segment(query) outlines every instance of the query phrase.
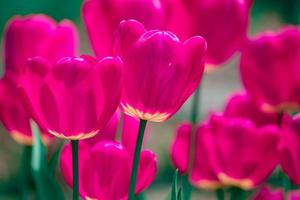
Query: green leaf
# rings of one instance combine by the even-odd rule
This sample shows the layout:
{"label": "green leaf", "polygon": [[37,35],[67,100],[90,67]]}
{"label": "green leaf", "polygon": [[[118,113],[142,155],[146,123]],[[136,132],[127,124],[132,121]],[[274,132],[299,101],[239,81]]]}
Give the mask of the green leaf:
{"label": "green leaf", "polygon": [[180,187],[178,191],[177,199],[180,200],[182,200],[183,199],[182,194],[182,188]]}
{"label": "green leaf", "polygon": [[54,176],[58,163],[60,154],[63,146],[63,142],[60,142],[58,145],[58,146],[54,152],[51,157],[48,165],[50,170]]}
{"label": "green leaf", "polygon": [[142,192],[138,194],[135,198],[135,200],[146,200],[146,197],[144,193]]}
{"label": "green leaf", "polygon": [[176,169],[175,172],[172,185],[171,200],[178,200],[177,196],[178,198],[178,169]]}
{"label": "green leaf", "polygon": [[32,151],[32,160],[31,165],[33,172],[33,177],[36,185],[38,196],[37,200],[38,199],[43,200],[64,200],[64,195],[61,189],[59,184],[56,180],[51,172],[48,167],[46,156],[46,149],[42,142],[40,135],[39,130],[37,126],[34,122],[31,122],[31,127],[34,138],[33,150]]}

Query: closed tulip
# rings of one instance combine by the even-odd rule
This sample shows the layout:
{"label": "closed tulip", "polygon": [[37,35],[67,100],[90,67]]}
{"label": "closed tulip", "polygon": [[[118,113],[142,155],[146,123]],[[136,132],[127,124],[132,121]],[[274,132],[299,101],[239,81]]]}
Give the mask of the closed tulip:
{"label": "closed tulip", "polygon": [[298,91],[300,87],[300,83],[298,75],[300,71],[300,31],[299,27],[291,27],[282,28],[279,32],[265,32],[250,40],[243,50],[242,53],[240,65],[241,77],[245,87],[252,97],[259,103],[263,110],[270,112],[295,111],[299,110],[300,100],[300,96]]}
{"label": "closed tulip", "polygon": [[165,121],[177,112],[177,111],[194,91],[200,83],[204,68],[203,58],[206,48],[206,42],[201,36],[195,36],[182,43],[172,32],[158,31],[146,31],[142,24],[133,20],[121,22],[117,33],[114,48],[115,53],[121,56],[124,63],[124,84],[121,104],[126,114],[140,119],[158,122]]}

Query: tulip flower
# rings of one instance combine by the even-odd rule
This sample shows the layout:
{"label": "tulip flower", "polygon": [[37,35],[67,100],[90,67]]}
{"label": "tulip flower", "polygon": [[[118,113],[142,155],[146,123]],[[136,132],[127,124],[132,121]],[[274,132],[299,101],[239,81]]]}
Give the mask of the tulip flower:
{"label": "tulip flower", "polygon": [[[225,116],[213,114],[209,120],[199,125],[196,131],[195,145],[194,149],[192,167],[191,171],[188,171],[191,183],[197,187],[208,189],[215,189],[224,186],[235,186],[244,189],[251,189],[264,181],[272,172],[278,162],[277,147],[279,140],[279,128],[275,125],[268,125],[257,127],[251,120],[244,118],[229,118]],[[191,138],[192,124],[182,124],[179,128],[171,150],[171,155],[173,162],[182,172],[186,172],[189,159],[189,155],[188,150]]]}
{"label": "tulip flower", "polygon": [[161,0],[112,0],[108,1],[102,0],[85,0],[82,7],[83,19],[85,25],[94,51],[96,56],[100,58],[104,56],[111,55],[111,50],[113,37],[118,27],[119,23],[123,20],[135,19],[143,23],[146,27],[151,29],[156,28],[162,28],[165,22],[165,12]]}
{"label": "tulip flower", "polygon": [[229,118],[245,118],[250,120],[255,123],[255,125],[260,127],[265,125],[272,124],[276,124],[280,121],[280,117],[279,114],[273,113],[267,113],[262,111],[255,101],[248,93],[244,92],[242,93],[240,92],[232,94],[226,104],[224,111],[224,116],[228,117]]}
{"label": "tulip flower", "polygon": [[142,24],[134,20],[130,20],[121,22],[116,35],[114,43],[114,52],[122,57],[124,64],[124,83],[121,104],[125,114],[140,119],[140,126],[135,151],[135,156],[132,173],[129,196],[129,200],[134,200],[133,192],[135,185],[134,184],[141,146],[147,121],[162,122],[174,115],[177,111],[199,85],[204,69],[203,57],[206,49],[206,41],[198,35],[182,43],[174,34],[170,32],[154,30],[147,32]]}
{"label": "tulip flower", "polygon": [[[272,189],[268,187],[264,187],[260,189],[258,193],[254,196],[253,200],[284,200],[284,194],[282,189]],[[289,200],[291,200],[290,197]]]}
{"label": "tulip flower", "polygon": [[126,114],[141,119],[157,122],[161,122],[166,120],[176,113],[176,112],[195,90],[199,84],[203,73],[204,64],[202,59],[206,48],[206,42],[202,37],[198,36],[191,38],[184,42],[180,42],[178,38],[170,32],[158,31],[146,31],[141,23],[133,20],[121,22],[119,27],[115,45],[115,51],[121,55],[124,63],[124,86],[121,104]]}
{"label": "tulip flower", "polygon": [[182,40],[195,35],[201,35],[206,39],[208,46],[207,53],[205,56],[205,60],[209,67],[214,67],[226,61],[236,52],[242,48],[247,38],[248,21],[251,4],[251,2],[247,0],[179,0],[177,1],[169,0],[170,16],[168,27],[171,31],[178,35]]}
{"label": "tulip flower", "polygon": [[300,115],[298,114],[293,118],[287,115],[286,114],[283,118],[282,127],[282,134],[280,139],[280,143],[278,148],[279,150],[279,159],[282,169],[295,184],[300,185],[300,173],[298,169],[300,165],[299,151],[300,139]]}
{"label": "tulip flower", "polygon": [[[30,118],[28,114],[25,110],[18,96],[18,89],[14,82],[12,78],[7,74],[0,81],[0,119],[5,128],[7,129],[13,139],[20,144],[27,145],[31,146],[33,143],[33,139],[31,131],[30,122]],[[45,144],[49,144],[54,137],[45,131],[42,131],[42,136],[41,134],[42,139]]]}
{"label": "tulip flower", "polygon": [[215,173],[217,174],[219,180],[225,185],[230,185],[239,187],[243,189],[250,189],[263,182],[272,172],[276,166],[278,161],[277,153],[277,147],[279,140],[279,128],[275,125],[268,125],[261,127],[257,127],[254,123],[247,119],[237,118],[229,119],[223,116],[213,115],[209,121],[209,128],[204,130],[203,134],[207,134],[207,140],[209,152],[209,157]]}
{"label": "tulip flower", "polygon": [[[131,166],[133,157],[121,144],[111,141],[101,141],[91,147],[82,140],[79,144],[81,150],[79,153],[80,160],[79,164],[80,188],[80,196],[86,200],[96,199],[115,200],[125,199],[128,192]],[[154,179],[157,171],[157,163],[155,154],[148,150],[144,150],[141,154],[141,158],[137,178],[137,186],[135,193],[137,194],[149,186]],[[65,180],[70,187],[72,187],[72,157],[70,144],[66,144],[62,151],[60,159],[60,167]]]}
{"label": "tulip flower", "polygon": [[24,17],[18,16],[13,17],[8,23],[4,35],[4,64],[6,72],[12,72],[18,75],[22,73],[25,67],[27,58],[38,56],[46,57],[51,63],[54,63],[64,56],[73,56],[76,54],[78,46],[78,37],[76,27],[71,21],[67,20],[57,23],[49,17],[41,14],[35,15],[28,15]]}
{"label": "tulip flower", "polygon": [[283,29],[276,33],[270,32],[263,33],[256,37],[250,40],[243,50],[242,53],[240,65],[241,76],[245,87],[253,98],[259,103],[263,110],[270,112],[295,111],[299,110],[300,100],[300,96],[298,90],[300,86],[298,75],[297,75],[300,69],[300,31],[299,27],[291,27],[282,28]]}
{"label": "tulip flower", "polygon": [[20,92],[25,103],[25,106],[30,115],[42,129],[47,131],[57,137],[72,140],[73,158],[74,182],[73,199],[78,199],[79,192],[78,189],[78,140],[92,137],[101,132],[116,110],[120,102],[122,86],[122,63],[118,57],[106,57],[99,61],[90,57],[85,56],[80,58],[72,57],[64,57],[53,65],[47,60],[40,57],[35,57],[29,60],[27,66],[25,73],[20,78],[21,85]]}

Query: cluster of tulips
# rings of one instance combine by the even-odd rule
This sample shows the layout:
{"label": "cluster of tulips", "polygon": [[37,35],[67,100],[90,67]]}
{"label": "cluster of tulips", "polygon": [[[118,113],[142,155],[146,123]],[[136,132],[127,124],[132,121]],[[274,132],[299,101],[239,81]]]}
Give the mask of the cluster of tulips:
{"label": "cluster of tulips", "polygon": [[[293,26],[282,27],[278,32],[264,32],[253,38],[248,36],[249,13],[253,2],[248,0],[84,0],[82,7],[82,16],[95,56],[85,55],[78,57],[79,38],[75,25],[67,19],[57,23],[49,17],[41,14],[13,17],[7,24],[3,39],[4,64],[5,72],[0,82],[0,118],[4,126],[15,141],[26,146],[50,145],[57,138],[69,140],[63,147],[59,157],[61,173],[67,183],[73,190],[73,199],[98,200],[133,200],[154,181],[157,171],[157,159],[154,151],[141,149],[147,122],[165,122],[174,115],[194,92],[191,119],[179,125],[170,150],[171,159],[181,175],[186,174],[189,183],[197,188],[216,190],[219,198],[224,200],[226,188],[240,188],[244,190],[261,189],[253,198],[257,200],[280,199],[287,198],[291,200],[300,199],[299,193],[286,185],[285,190],[261,187],[278,165],[294,184],[300,185],[300,115],[296,115],[300,107],[300,28]],[[240,55],[240,77],[246,89],[231,96],[222,113],[211,113],[208,119],[199,121],[198,112],[199,85],[204,72],[211,73],[232,57],[237,51]],[[182,190],[172,189],[172,199],[190,199],[190,190],[182,195]],[[34,179],[38,189],[43,186],[45,173]],[[122,128],[121,141],[115,139],[118,127]],[[37,168],[38,162],[32,162],[33,171]],[[37,155],[41,152],[34,149],[32,156]],[[235,194],[235,199],[242,199],[241,195]],[[43,188],[38,199],[43,199]]]}

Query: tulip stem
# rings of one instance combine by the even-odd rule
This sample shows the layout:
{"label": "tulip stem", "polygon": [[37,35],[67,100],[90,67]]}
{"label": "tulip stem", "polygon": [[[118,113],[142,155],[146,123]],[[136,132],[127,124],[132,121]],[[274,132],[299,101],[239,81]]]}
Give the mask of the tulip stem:
{"label": "tulip stem", "polygon": [[22,196],[21,200],[25,200],[29,199],[28,188],[29,190],[28,186],[30,181],[29,179],[31,178],[31,157],[32,147],[27,145],[26,144],[23,148],[22,156],[21,161],[21,165],[20,172],[21,170],[20,179],[20,188]]}
{"label": "tulip stem", "polygon": [[217,189],[216,192],[217,200],[225,200],[225,193],[223,189],[221,188]]}
{"label": "tulip stem", "polygon": [[73,200],[79,200],[79,190],[78,173],[78,140],[71,140],[72,148],[72,155],[73,171]]}
{"label": "tulip stem", "polygon": [[135,149],[133,162],[131,174],[129,191],[128,198],[128,200],[134,200],[135,198],[135,194],[134,196],[135,191],[137,174],[138,170],[138,165],[140,158],[140,154],[143,140],[145,129],[147,122],[146,120],[140,119],[140,121],[138,133],[138,137],[137,137]]}

